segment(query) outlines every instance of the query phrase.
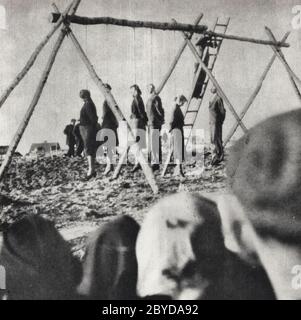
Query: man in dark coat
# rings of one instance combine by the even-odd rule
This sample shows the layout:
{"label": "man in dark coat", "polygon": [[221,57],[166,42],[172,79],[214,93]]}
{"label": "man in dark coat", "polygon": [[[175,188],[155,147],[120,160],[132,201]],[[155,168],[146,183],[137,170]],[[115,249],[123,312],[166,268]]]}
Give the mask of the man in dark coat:
{"label": "man in dark coat", "polygon": [[78,120],[73,130],[73,134],[75,138],[76,147],[76,151],[75,155],[78,157],[81,157],[83,152],[84,148],[83,140],[80,133],[80,121]]}
{"label": "man in dark coat", "polygon": [[[131,107],[131,114],[132,126],[136,140],[136,141],[139,145],[140,149],[142,149],[146,147],[146,125],[148,121],[148,120],[143,100],[141,96],[142,93],[138,85],[135,84],[130,87],[133,98],[133,101]],[[133,172],[135,172],[141,168],[138,162],[137,155],[136,158],[135,165],[132,171]]]}
{"label": "man in dark coat", "polygon": [[160,97],[156,94],[155,87],[152,83],[148,87],[150,96],[147,102],[146,109],[147,114],[148,118],[149,142],[149,150],[150,158],[153,170],[159,170],[159,164],[161,163],[162,159],[161,140],[160,133],[162,126],[164,123],[164,110],[162,106],[162,102]]}
{"label": "man in dark coat", "polygon": [[[206,66],[208,66],[210,57],[209,48],[216,48],[217,44],[216,39],[207,35],[201,35],[196,45],[199,55],[202,59]],[[199,75],[198,79],[193,80],[195,84],[195,89],[192,96],[194,98],[199,98],[199,97],[202,93],[203,89],[203,85],[205,81],[206,77],[206,72],[202,69]],[[196,74],[199,67],[199,63],[195,63],[195,72]]]}
{"label": "man in dark coat", "polygon": [[73,134],[73,132],[75,125],[76,120],[74,119],[72,119],[70,124],[66,126],[64,130],[64,134],[66,135],[66,145],[68,145],[68,149],[69,148],[67,153],[66,156],[70,157],[74,157],[74,156],[75,138]]}
{"label": "man in dark coat", "polygon": [[223,101],[221,97],[219,96],[215,87],[211,89],[213,96],[209,104],[210,125],[211,143],[215,145],[214,151],[214,155],[212,161],[212,165],[216,165],[223,160],[224,156],[223,144],[222,137],[222,127],[225,119],[226,111],[224,107]]}
{"label": "man in dark coat", "polygon": [[[116,151],[116,147],[118,146],[118,122],[108,103],[106,99],[103,104],[103,110],[101,128],[102,130],[101,141],[106,142],[108,138],[107,136],[108,132],[109,129],[110,131],[110,135],[112,134],[115,136],[110,138],[106,144],[107,150],[107,165],[105,170],[104,173],[105,177],[107,175],[114,170],[113,163],[113,157]],[[105,84],[105,86],[108,92],[112,90],[111,86],[109,84]]]}

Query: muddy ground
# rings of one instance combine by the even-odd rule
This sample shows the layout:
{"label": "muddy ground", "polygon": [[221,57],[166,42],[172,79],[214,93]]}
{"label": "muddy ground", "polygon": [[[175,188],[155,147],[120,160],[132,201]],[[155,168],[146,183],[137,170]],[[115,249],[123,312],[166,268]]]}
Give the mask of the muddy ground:
{"label": "muddy ground", "polygon": [[183,179],[173,178],[170,171],[163,179],[158,172],[156,177],[160,190],[159,194],[154,195],[142,172],[131,173],[131,165],[124,167],[119,178],[114,181],[102,176],[104,165],[97,165],[97,178],[87,182],[83,181],[86,171],[86,160],[75,158],[70,159],[60,156],[51,158],[47,157],[32,160],[20,159],[15,159],[1,185],[0,206],[0,222],[2,226],[9,224],[27,214],[37,214],[52,220],[65,237],[72,244],[75,251],[83,247],[86,234],[102,223],[120,215],[127,214],[131,216],[141,223],[148,209],[152,204],[165,195],[174,193],[183,190],[194,192],[210,192],[223,191],[225,187],[225,169],[223,164],[216,168],[212,168],[208,165],[210,161],[210,156],[203,161],[185,166],[186,177]]}

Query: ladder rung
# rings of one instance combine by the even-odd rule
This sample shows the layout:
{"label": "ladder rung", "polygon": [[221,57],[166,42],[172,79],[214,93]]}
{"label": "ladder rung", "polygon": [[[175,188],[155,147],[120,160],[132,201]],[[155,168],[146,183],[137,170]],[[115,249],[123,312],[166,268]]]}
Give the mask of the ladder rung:
{"label": "ladder rung", "polygon": [[187,113],[197,113],[199,111],[197,110],[187,110],[186,114]]}
{"label": "ladder rung", "polygon": [[193,127],[194,124],[184,124],[184,126],[187,126],[185,127],[189,126]]}
{"label": "ladder rung", "polygon": [[227,27],[228,27],[228,24],[225,24],[219,23],[217,24],[216,25],[216,26]]}

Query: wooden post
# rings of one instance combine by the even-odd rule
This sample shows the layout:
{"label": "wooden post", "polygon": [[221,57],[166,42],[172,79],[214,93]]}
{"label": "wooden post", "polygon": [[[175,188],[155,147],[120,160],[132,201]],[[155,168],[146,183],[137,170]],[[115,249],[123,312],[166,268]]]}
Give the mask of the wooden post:
{"label": "wooden post", "polygon": [[[272,58],[271,58],[262,75],[260,78],[258,83],[254,91],[239,116],[241,120],[242,120],[254,101],[261,89],[264,81],[276,58],[276,54],[275,52]],[[236,122],[231,129],[224,142],[224,147],[225,147],[232,137],[236,131],[238,127],[239,126],[237,122]],[[281,41],[285,41],[288,37],[290,33],[289,31],[288,34],[287,32]]]}
{"label": "wooden post", "polygon": [[[159,95],[163,89],[168,80],[173,72],[179,60],[187,45],[187,42],[185,41],[184,40],[176,55],[167,72],[160,84],[156,89],[156,93]],[[194,25],[198,25],[198,24],[201,20],[203,16],[203,13],[201,13],[196,19],[194,22]],[[193,33],[190,33],[188,36],[189,39],[191,39],[193,35]]]}
{"label": "wooden post", "polygon": [[[105,87],[103,81],[99,77],[96,72],[93,66],[89,60],[77,39],[71,29],[67,25],[66,27],[69,32],[69,36],[75,48],[79,54],[82,60],[86,66],[93,80],[106,99],[110,108],[116,117],[120,121],[124,121],[125,118],[122,112],[119,108],[113,96]],[[152,189],[155,194],[159,191],[158,187],[156,183],[154,175],[139,146],[136,142],[133,146],[134,151],[137,155],[137,158],[140,164],[148,182]],[[127,121],[127,128],[133,140],[136,140],[130,126]]]}
{"label": "wooden post", "polygon": [[[285,58],[284,55],[280,49],[281,48],[276,48],[275,46],[271,46],[271,47],[281,62],[284,66],[287,71],[294,90],[299,100],[301,101],[301,97],[300,92],[295,82],[296,80],[300,86],[301,85],[301,81],[293,71],[290,67]],[[271,30],[267,27],[265,27],[265,30],[269,38],[274,40],[275,39],[276,39]]]}
{"label": "wooden post", "polygon": [[[31,103],[26,113],[24,118],[11,142],[7,152],[4,160],[0,168],[0,181],[2,180],[11,162],[13,156],[19,143],[28,124],[36,106],[40,98],[45,85],[53,65],[58,52],[65,37],[67,33],[67,28],[63,27],[56,42],[47,62],[46,66],[43,72],[37,88]],[[70,13],[74,14],[81,0],[74,0]]]}
{"label": "wooden post", "polygon": [[220,96],[228,106],[231,112],[241,127],[244,132],[247,133],[247,129],[242,122],[238,116],[233,106],[225,94],[217,81],[211,72],[206,65],[202,60],[197,51],[191,42],[187,37],[185,33],[183,31],[183,36],[191,50],[194,55],[199,63],[206,73],[216,88]]}
{"label": "wooden post", "polygon": [[39,54],[52,36],[58,28],[59,28],[63,21],[65,16],[67,15],[71,8],[73,3],[73,0],[71,3],[63,13],[59,20],[57,22],[46,36],[40,43],[36,48],[24,67],[9,86],[4,92],[0,98],[0,108],[1,108],[5,101],[6,101],[10,94],[25,76],[30,69],[34,64]]}

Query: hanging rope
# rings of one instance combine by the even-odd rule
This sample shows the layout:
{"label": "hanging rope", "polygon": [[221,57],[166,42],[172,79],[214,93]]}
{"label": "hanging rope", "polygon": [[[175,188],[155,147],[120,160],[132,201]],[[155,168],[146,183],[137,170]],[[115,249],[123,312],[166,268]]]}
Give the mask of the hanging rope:
{"label": "hanging rope", "polygon": [[133,29],[133,39],[134,37],[133,44],[134,42],[133,46],[133,50],[134,64],[134,82],[135,84],[137,83],[136,79],[137,81],[136,76],[136,32],[134,27]]}
{"label": "hanging rope", "polygon": [[[173,35],[173,47],[172,45],[173,51],[173,55],[176,55],[176,33],[174,30]],[[174,79],[174,97],[176,97],[177,93],[177,87],[176,80],[177,78],[175,74]]]}
{"label": "hanging rope", "polygon": [[[86,25],[85,30],[85,47],[86,55],[89,56],[88,49],[88,29]],[[88,74],[86,77],[86,89],[90,89],[88,87]]]}
{"label": "hanging rope", "polygon": [[105,59],[104,57],[105,61],[105,82],[109,82],[108,79],[109,78],[108,75],[108,25],[105,25]]}
{"label": "hanging rope", "polygon": [[151,82],[154,83],[153,67],[153,29],[151,29],[150,32],[151,38],[150,36],[151,46]]}

